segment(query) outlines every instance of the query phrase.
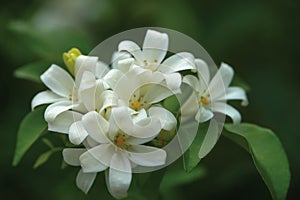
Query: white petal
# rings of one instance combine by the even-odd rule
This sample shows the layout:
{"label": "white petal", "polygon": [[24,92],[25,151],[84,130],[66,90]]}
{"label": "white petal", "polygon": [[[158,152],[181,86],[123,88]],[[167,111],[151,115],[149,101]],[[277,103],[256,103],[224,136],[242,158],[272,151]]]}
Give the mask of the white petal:
{"label": "white petal", "polygon": [[158,166],[165,164],[167,155],[165,151],[164,150],[159,148],[142,145],[135,145],[129,150],[133,150],[130,152],[129,153],[129,159],[135,163],[142,166],[147,166],[151,167]]}
{"label": "white petal", "polygon": [[212,150],[218,140],[221,133],[221,129],[220,131],[219,128],[217,121],[213,119],[214,120],[211,120],[210,124],[200,149],[198,156],[202,159],[204,157]]}
{"label": "white petal", "polygon": [[135,124],[134,125],[127,107],[118,107],[112,109],[111,119],[115,121],[116,124],[122,131],[131,136],[141,138],[147,138],[152,137],[156,135],[160,132],[161,128],[161,124],[158,118],[149,118],[143,119],[139,121]]}
{"label": "white petal", "polygon": [[207,109],[202,106],[200,106],[200,108],[197,114],[196,115],[195,119],[201,123],[205,122],[209,120],[214,116],[213,112],[212,112],[208,109]]}
{"label": "white petal", "polygon": [[[88,154],[87,152],[80,160],[83,160],[85,156],[88,159],[95,159],[103,165],[107,167],[110,166],[111,161],[113,154],[114,156],[115,150],[115,146],[111,144],[101,144],[88,150]],[[93,158],[88,158],[91,157]]]}
{"label": "white petal", "polygon": [[94,111],[91,111],[83,116],[82,121],[83,124],[90,137],[91,137],[95,140],[100,143],[107,143],[108,141],[108,139],[106,137],[107,131],[108,133],[108,128],[109,124],[108,123],[101,115]]}
{"label": "white petal", "polygon": [[127,196],[127,192],[129,188],[132,179],[131,168],[129,160],[125,157],[118,153],[119,154],[115,154],[112,158],[111,165],[109,171],[106,177],[108,190],[112,195],[113,196],[118,199],[124,198]]}
{"label": "white petal", "polygon": [[80,159],[81,166],[83,171],[87,173],[93,172],[97,172],[104,171],[110,164],[114,151],[112,146],[110,145],[112,144],[102,144],[93,148],[88,150],[88,151],[81,155],[79,159]]}
{"label": "white petal", "polygon": [[204,80],[203,81],[207,88],[207,86],[210,80],[210,75],[209,68],[207,64],[204,60],[200,59],[195,59],[195,63],[198,71],[198,75],[200,80]]}
{"label": "white petal", "polygon": [[181,91],[180,92],[180,87],[182,82],[182,78],[180,74],[178,73],[170,73],[172,74],[167,74],[165,75],[166,85],[174,94],[180,93]]}
{"label": "white petal", "polygon": [[225,103],[221,102],[217,102],[212,105],[212,111],[222,113],[228,116],[232,119],[234,124],[236,124],[240,123],[241,119],[241,115],[240,114],[236,109],[229,105]]}
{"label": "white petal", "polygon": [[44,117],[47,122],[49,122],[54,121],[56,117],[60,114],[77,106],[77,104],[72,104],[72,102],[70,101],[60,101],[55,103],[54,103],[48,106],[44,114]]}
{"label": "white petal", "polygon": [[105,76],[110,70],[109,66],[105,63],[101,61],[98,61],[96,65],[95,74],[96,77],[100,79],[101,78]]}
{"label": "white petal", "polygon": [[135,43],[131,41],[125,40],[127,41],[124,41],[120,42],[118,47],[118,51],[126,51],[133,55],[134,57],[137,61],[137,62],[142,63],[144,58],[141,51],[140,47]]}
{"label": "white petal", "polygon": [[96,68],[98,60],[98,57],[89,56],[79,55],[81,56],[77,57],[75,64],[75,80],[77,87],[81,81],[83,74],[86,71],[88,71],[94,74],[96,73]]}
{"label": "white petal", "polygon": [[161,62],[164,58],[167,52],[168,48],[168,40],[169,42],[168,35],[165,33],[161,33],[157,31],[152,30],[148,30],[145,36],[144,42],[143,45],[143,51],[144,57],[147,61],[149,63],[161,63]]}
{"label": "white petal", "polygon": [[69,133],[69,138],[70,142],[76,145],[78,145],[82,143],[84,139],[88,136],[88,132],[85,129],[81,121],[77,121],[79,122],[75,122],[70,126]]}
{"label": "white petal", "polygon": [[164,73],[172,73],[184,70],[193,69],[195,69],[194,57],[191,53],[185,52],[179,52],[181,53],[176,53],[176,54],[168,58],[160,65],[158,70]]}
{"label": "white petal", "polygon": [[161,101],[174,94],[170,89],[165,86],[161,84],[151,84],[147,85],[147,91],[144,97],[148,104],[152,104],[157,103]]}
{"label": "white petal", "polygon": [[63,69],[58,66],[53,64],[47,71],[42,74],[40,78],[41,78],[42,82],[51,90],[55,93],[59,95],[64,97],[69,98],[69,95],[72,94],[74,83],[73,79],[70,74]]}
{"label": "white petal", "polygon": [[96,177],[97,173],[84,173],[81,169],[78,174],[76,179],[76,183],[77,187],[81,189],[84,193],[88,193],[88,192],[93,184]]}
{"label": "white petal", "polygon": [[160,120],[162,127],[162,129],[169,131],[175,128],[177,123],[177,121],[173,114],[169,111],[164,108],[155,106],[154,106],[149,109],[149,115],[150,117],[154,117]]}
{"label": "white petal", "polygon": [[72,124],[77,121],[81,120],[82,114],[76,112],[70,111],[65,111],[57,116],[54,121],[52,121],[48,122],[48,130],[51,131],[62,133],[69,133],[69,129],[71,125]]}
{"label": "white petal", "polygon": [[226,99],[223,100],[242,100],[242,105],[244,106],[248,105],[248,100],[246,95],[245,90],[239,87],[229,87],[226,92]]}
{"label": "white petal", "polygon": [[200,90],[200,83],[199,81],[195,76],[191,75],[186,75],[185,77],[184,75],[182,82],[183,82],[187,84],[193,88],[196,92],[199,92]]}
{"label": "white petal", "polygon": [[118,99],[116,95],[113,91],[109,90],[107,90],[103,92],[102,93],[100,97],[101,101],[103,104],[101,108],[99,109],[101,113],[104,109],[105,109],[109,107],[115,106],[118,105]]}
{"label": "white petal", "polygon": [[64,161],[68,164],[72,166],[80,166],[80,163],[79,158],[83,153],[87,151],[84,147],[84,149],[82,148],[66,148],[68,149],[64,149],[62,153],[63,155]]}
{"label": "white petal", "polygon": [[31,102],[31,106],[32,110],[36,107],[40,105],[53,103],[55,102],[64,100],[65,98],[58,95],[52,92],[53,91],[45,91],[40,92],[36,95],[35,95]]}
{"label": "white petal", "polygon": [[[215,99],[220,98],[220,96],[224,96],[227,89],[233,77],[234,73],[233,69],[228,65],[223,63],[222,62],[221,66],[209,84],[209,91],[212,97],[212,99]],[[221,97],[222,98],[224,97]]]}
{"label": "white petal", "polygon": [[129,53],[125,52],[119,52],[117,51],[113,53],[111,62],[113,70],[114,69],[120,69],[118,65],[118,62],[122,60],[125,60],[131,57],[131,55]]}
{"label": "white petal", "polygon": [[129,58],[122,60],[118,61],[115,67],[124,73],[128,72],[135,61],[135,59],[133,58]]}
{"label": "white petal", "polygon": [[85,71],[82,76],[82,78],[79,86],[78,93],[79,100],[83,103],[87,110],[90,111],[94,110],[96,106],[95,105],[95,95],[97,87],[96,80],[96,78],[94,74],[88,71]]}
{"label": "white petal", "polygon": [[123,72],[119,70],[115,69],[111,69],[104,77],[103,79],[110,87],[110,88],[114,89],[116,85],[120,79],[123,75]]}

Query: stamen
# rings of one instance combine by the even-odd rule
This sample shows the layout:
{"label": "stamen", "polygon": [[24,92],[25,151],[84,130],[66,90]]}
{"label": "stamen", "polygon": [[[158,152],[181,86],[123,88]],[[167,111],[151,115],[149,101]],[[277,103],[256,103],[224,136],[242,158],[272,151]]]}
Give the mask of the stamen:
{"label": "stamen", "polygon": [[155,69],[153,66],[148,66],[148,69],[152,71],[152,72],[156,70]]}
{"label": "stamen", "polygon": [[131,104],[134,109],[137,110],[142,106],[140,105],[142,105],[140,101],[136,101]]}
{"label": "stamen", "polygon": [[118,134],[115,138],[114,140],[114,144],[118,147],[124,149],[126,149],[130,146],[126,144],[126,142],[125,135],[123,134]]}
{"label": "stamen", "polygon": [[210,102],[209,101],[206,97],[202,96],[201,96],[200,100],[202,104],[206,105]]}

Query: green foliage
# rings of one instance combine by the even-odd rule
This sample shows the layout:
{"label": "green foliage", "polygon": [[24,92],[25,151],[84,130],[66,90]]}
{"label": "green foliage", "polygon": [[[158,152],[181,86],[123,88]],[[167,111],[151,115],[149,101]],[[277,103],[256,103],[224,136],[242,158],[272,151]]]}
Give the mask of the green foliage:
{"label": "green foliage", "polygon": [[17,142],[17,143],[13,160],[13,165],[15,166],[19,163],[21,159],[31,146],[41,135],[46,129],[48,124],[44,121],[44,117],[43,117],[46,106],[40,106],[33,111],[27,114],[21,123],[18,131]]}
{"label": "green foliage", "polygon": [[290,181],[290,176],[289,165],[287,157],[280,141],[272,131],[252,124],[243,123],[238,125],[226,124],[225,129],[230,132],[224,135],[241,145],[245,148],[245,140],[248,144],[249,153],[251,154],[254,161],[255,165],[269,189],[274,200],[275,199],[285,199],[286,197]]}
{"label": "green foliage", "polygon": [[199,163],[201,159],[199,156],[200,149],[202,145],[205,135],[204,133],[206,133],[208,128],[208,123],[203,123],[205,124],[199,124],[197,134],[194,139],[191,145],[188,150],[184,153],[183,158],[183,164],[184,168],[187,172],[191,172],[191,170],[195,168]]}
{"label": "green foliage", "polygon": [[39,156],[34,165],[33,168],[37,168],[39,167],[48,161],[48,160],[53,153],[53,151],[51,150],[48,151],[43,153]]}
{"label": "green foliage", "polygon": [[46,71],[49,67],[49,62],[43,61],[39,61],[37,62],[33,62],[23,66],[14,71],[14,75],[15,77],[24,79],[32,81],[37,83],[41,83],[40,77],[42,73]]}
{"label": "green foliage", "polygon": [[192,171],[188,173],[189,172],[184,171],[182,168],[173,170],[168,168],[168,170],[165,174],[160,185],[160,189],[163,191],[171,188],[178,187],[188,184],[199,179],[204,176],[205,176],[206,172],[204,168],[199,167],[195,167]]}

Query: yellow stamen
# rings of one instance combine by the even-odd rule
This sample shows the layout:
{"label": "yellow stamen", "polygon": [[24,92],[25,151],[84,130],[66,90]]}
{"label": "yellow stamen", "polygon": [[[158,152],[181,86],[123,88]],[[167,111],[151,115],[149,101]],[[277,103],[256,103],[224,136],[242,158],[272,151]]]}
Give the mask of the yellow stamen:
{"label": "yellow stamen", "polygon": [[200,100],[202,104],[207,105],[209,102],[209,100],[205,97],[202,96]]}
{"label": "yellow stamen", "polygon": [[153,66],[148,66],[148,69],[152,71],[152,72],[156,70],[155,69]]}
{"label": "yellow stamen", "polygon": [[138,109],[141,107],[141,103],[138,101],[136,101],[132,103],[132,107],[137,110]]}
{"label": "yellow stamen", "polygon": [[125,135],[123,134],[119,134],[115,137],[114,142],[114,143],[117,147],[121,148],[126,149],[130,146],[126,144],[126,142]]}
{"label": "yellow stamen", "polygon": [[63,59],[65,64],[72,75],[74,75],[75,71],[74,66],[75,66],[75,62],[78,56],[82,55],[82,53],[77,48],[73,48],[67,52],[63,53]]}

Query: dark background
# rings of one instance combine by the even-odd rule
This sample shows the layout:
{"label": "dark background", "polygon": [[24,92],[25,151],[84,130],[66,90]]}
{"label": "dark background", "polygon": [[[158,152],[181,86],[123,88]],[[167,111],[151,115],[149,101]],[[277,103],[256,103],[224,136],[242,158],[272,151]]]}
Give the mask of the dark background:
{"label": "dark background", "polygon": [[[21,120],[30,109],[30,102],[35,93],[44,88],[29,81],[14,78],[13,71],[26,64],[38,61],[47,65],[54,63],[62,64],[61,53],[73,47],[78,47],[86,54],[99,43],[112,35],[131,28],[157,26],[177,30],[197,40],[210,54],[218,65],[222,61],[232,64],[238,76],[250,85],[251,89],[248,94],[250,102],[249,106],[241,110],[244,121],[255,123],[273,129],[282,142],[289,158],[292,177],[288,199],[295,199],[300,193],[300,162],[299,149],[300,135],[298,130],[300,105],[299,80],[299,71],[300,24],[299,17],[300,1],[285,0],[219,1],[174,0],[158,1],[145,1],[87,0],[83,1],[63,0],[48,1],[29,0],[25,1],[8,1],[1,3],[0,12],[0,102],[1,108],[0,125],[1,129],[0,162],[0,196],[6,199],[79,199],[107,199],[107,194],[103,178],[98,178],[89,194],[85,195],[76,188],[74,181],[78,168],[60,169],[61,156],[59,153],[53,156],[47,164],[35,170],[31,168],[39,154],[47,149],[41,142],[36,144],[17,167],[11,167],[18,127]],[[216,147],[203,161],[207,173],[204,178],[178,188],[178,199],[194,199],[195,195],[199,199],[271,199],[268,191],[253,164],[250,157],[244,150],[225,138],[221,138]]]}

